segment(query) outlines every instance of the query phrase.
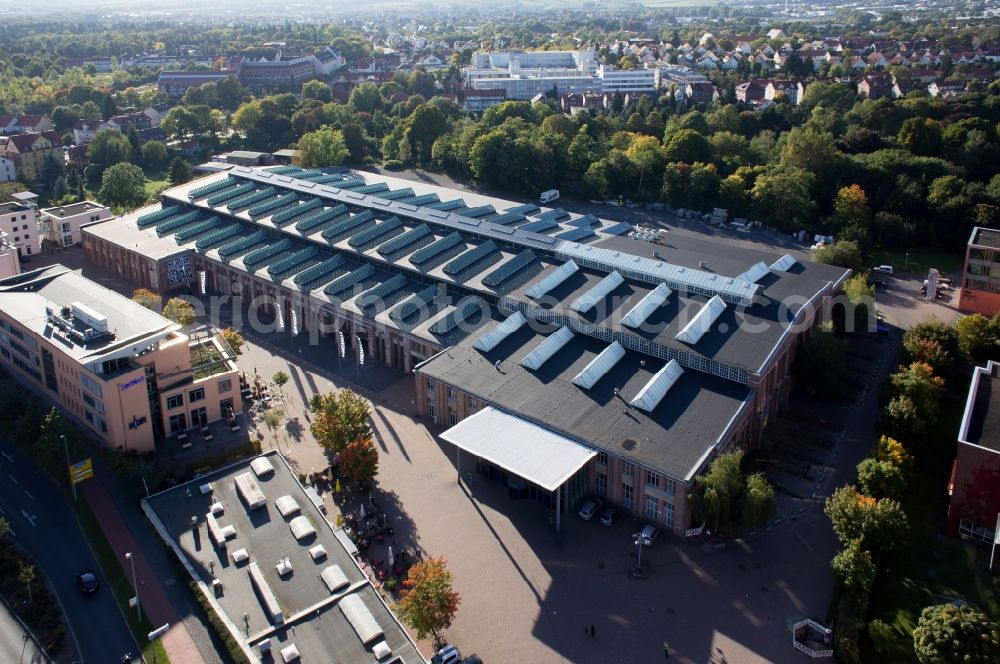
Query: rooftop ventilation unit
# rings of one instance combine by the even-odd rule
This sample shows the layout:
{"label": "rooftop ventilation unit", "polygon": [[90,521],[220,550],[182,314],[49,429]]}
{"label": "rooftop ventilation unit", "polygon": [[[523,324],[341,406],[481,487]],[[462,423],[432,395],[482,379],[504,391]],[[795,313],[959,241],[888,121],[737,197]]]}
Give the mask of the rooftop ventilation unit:
{"label": "rooftop ventilation unit", "polygon": [[661,284],[650,292],[622,318],[622,324],[628,327],[637,328],[643,324],[656,309],[666,302],[672,292],[665,284]]}
{"label": "rooftop ventilation unit", "polygon": [[536,299],[541,297],[555,288],[573,274],[579,270],[578,266],[573,260],[569,260],[538,282],[532,288],[527,291],[527,296]]}
{"label": "rooftop ventilation unit", "polygon": [[625,356],[625,349],[615,340],[599,354],[577,375],[572,380],[573,384],[585,389],[590,389]]}
{"label": "rooftop ventilation unit", "polygon": [[571,309],[580,313],[584,313],[590,310],[601,300],[617,288],[624,282],[624,278],[617,271],[613,271],[602,279],[601,281],[578,298],[570,305]]}
{"label": "rooftop ventilation unit", "polygon": [[797,264],[798,261],[789,254],[786,254],[770,266],[771,271],[787,272],[792,267]]}
{"label": "rooftop ventilation unit", "polygon": [[511,334],[520,329],[528,321],[519,310],[511,315],[502,322],[481,337],[473,344],[474,348],[483,352],[488,352],[492,350]]}
{"label": "rooftop ventilation unit", "polygon": [[46,306],[45,310],[47,321],[52,325],[62,331],[76,343],[80,345],[107,338],[114,338],[114,333],[108,329],[107,318],[78,302],[73,302],[70,306],[66,306],[56,309],[54,305]]}
{"label": "rooftop ventilation unit", "polygon": [[650,413],[655,409],[666,394],[684,372],[680,364],[675,360],[671,360],[651,378],[630,403],[634,407]]}
{"label": "rooftop ventilation unit", "polygon": [[694,345],[707,333],[713,324],[726,308],[726,303],[717,295],[711,298],[695,315],[691,320],[675,338],[679,341]]}
{"label": "rooftop ventilation unit", "polygon": [[549,359],[572,339],[574,335],[572,331],[567,327],[563,326],[544,340],[533,350],[520,361],[520,365],[533,370],[537,370]]}

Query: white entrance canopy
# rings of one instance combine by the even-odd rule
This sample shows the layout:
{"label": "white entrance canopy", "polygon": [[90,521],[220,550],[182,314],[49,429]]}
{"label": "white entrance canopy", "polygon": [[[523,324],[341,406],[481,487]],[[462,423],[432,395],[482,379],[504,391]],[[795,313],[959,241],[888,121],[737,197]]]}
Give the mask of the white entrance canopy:
{"label": "white entrance canopy", "polygon": [[568,438],[529,421],[490,406],[462,420],[441,435],[443,439],[476,456],[484,459],[549,491],[555,491],[596,455],[595,451]]}

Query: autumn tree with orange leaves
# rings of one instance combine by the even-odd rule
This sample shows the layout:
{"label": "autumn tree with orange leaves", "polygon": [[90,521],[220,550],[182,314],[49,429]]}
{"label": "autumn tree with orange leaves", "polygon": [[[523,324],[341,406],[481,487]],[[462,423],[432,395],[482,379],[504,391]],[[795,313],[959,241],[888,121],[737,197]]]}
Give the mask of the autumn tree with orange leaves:
{"label": "autumn tree with orange leaves", "polygon": [[403,583],[403,595],[398,605],[398,611],[401,618],[416,631],[418,638],[423,639],[429,634],[433,636],[435,643],[440,643],[441,639],[440,632],[450,627],[461,601],[460,595],[452,589],[453,577],[446,567],[446,561],[442,556],[419,562],[410,568],[406,579]]}
{"label": "autumn tree with orange leaves", "polygon": [[349,389],[328,392],[326,395],[316,394],[310,399],[309,409],[315,416],[309,428],[318,443],[332,453],[342,453],[350,444],[360,440],[371,439],[372,434],[370,424],[368,402]]}
{"label": "autumn tree with orange leaves", "polygon": [[340,453],[340,469],[348,479],[360,482],[372,481],[377,473],[379,460],[377,448],[371,438],[368,438],[360,438],[348,444]]}

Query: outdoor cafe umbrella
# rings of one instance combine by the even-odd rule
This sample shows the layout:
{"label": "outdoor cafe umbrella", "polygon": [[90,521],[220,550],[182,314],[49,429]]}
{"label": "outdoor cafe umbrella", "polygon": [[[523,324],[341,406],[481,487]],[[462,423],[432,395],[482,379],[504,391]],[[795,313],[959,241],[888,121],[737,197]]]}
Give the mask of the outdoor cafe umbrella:
{"label": "outdoor cafe umbrella", "polygon": [[341,485],[339,478],[336,480],[335,487],[335,492],[339,494],[342,490]]}
{"label": "outdoor cafe umbrella", "polygon": [[391,568],[394,566],[394,562],[395,562],[392,548],[391,545],[388,549],[388,554],[387,558],[388,562],[388,567]]}
{"label": "outdoor cafe umbrella", "polygon": [[366,517],[365,508],[363,502],[360,507],[359,514],[359,520],[363,522]]}

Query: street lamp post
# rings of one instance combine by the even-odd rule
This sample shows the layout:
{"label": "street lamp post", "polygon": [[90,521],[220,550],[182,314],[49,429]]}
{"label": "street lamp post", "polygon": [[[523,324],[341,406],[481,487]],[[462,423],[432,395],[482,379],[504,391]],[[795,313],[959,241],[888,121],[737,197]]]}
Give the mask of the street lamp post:
{"label": "street lamp post", "polygon": [[[71,472],[70,467],[70,460],[68,452],[68,446],[66,438],[64,434],[60,434],[60,436],[64,445],[64,450],[66,459],[67,471],[68,475]],[[69,475],[70,482],[74,501],[78,500],[77,499],[77,492],[75,487],[75,483],[72,475]]]}
{"label": "street lamp post", "polygon": [[134,559],[131,552],[126,552],[125,557],[130,561],[134,587],[135,591],[135,595],[137,614],[138,619],[141,621],[141,610],[139,594],[139,589],[137,581],[134,563]]}
{"label": "street lamp post", "polygon": [[632,575],[637,577],[641,575],[641,554],[643,546],[649,544],[650,540],[642,535],[641,532],[633,535],[635,543],[637,547],[637,563]]}

